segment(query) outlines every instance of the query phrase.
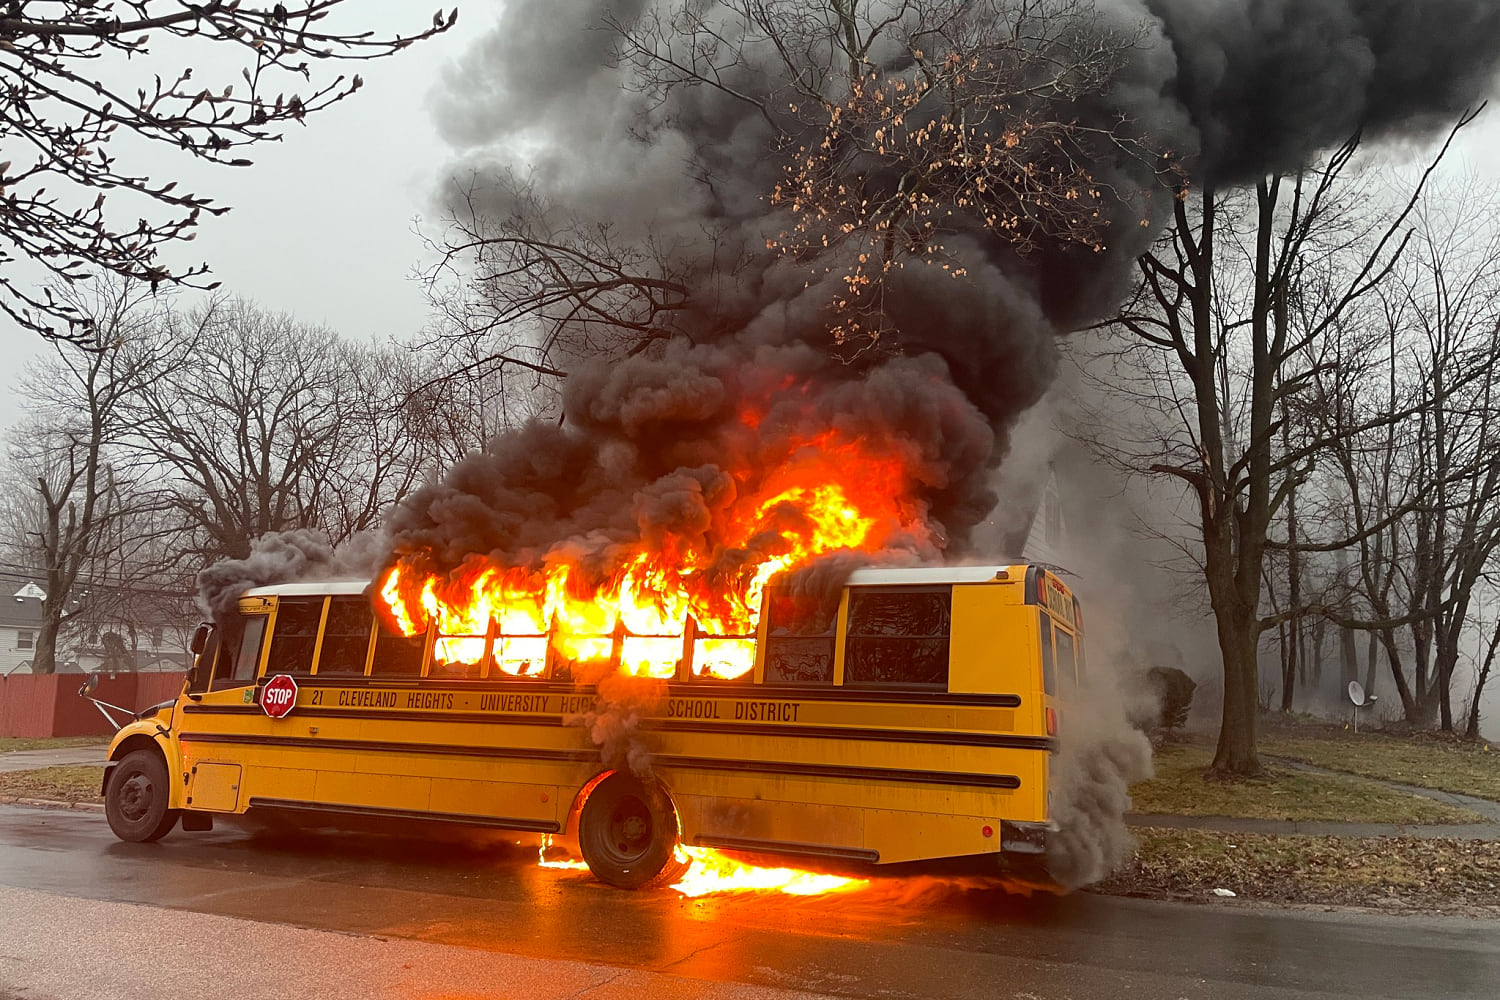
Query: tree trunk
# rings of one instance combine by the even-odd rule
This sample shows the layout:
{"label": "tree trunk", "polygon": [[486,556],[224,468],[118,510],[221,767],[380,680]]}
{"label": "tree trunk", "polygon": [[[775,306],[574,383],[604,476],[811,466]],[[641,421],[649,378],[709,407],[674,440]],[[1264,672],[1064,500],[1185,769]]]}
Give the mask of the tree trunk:
{"label": "tree trunk", "polygon": [[1385,650],[1391,676],[1402,702],[1404,719],[1409,724],[1420,724],[1421,708],[1419,701],[1403,673],[1400,657],[1395,646],[1395,629],[1380,629],[1381,642]]}
{"label": "tree trunk", "polygon": [[1441,632],[1437,646],[1436,680],[1441,731],[1450,733],[1454,731],[1454,720],[1451,696],[1452,677],[1455,669],[1459,653],[1458,646],[1458,638],[1459,625],[1463,619],[1456,615],[1453,623]]}
{"label": "tree trunk", "polygon": [[1297,630],[1297,622],[1294,618],[1290,625],[1291,631],[1290,644],[1283,650],[1282,661],[1282,677],[1280,711],[1290,713],[1292,709],[1296,678],[1300,666],[1299,657],[1300,637]]}
{"label": "tree trunk", "polygon": [[32,661],[32,670],[34,674],[51,674],[56,672],[56,651],[61,622],[61,613],[53,611],[50,600],[43,602],[43,615],[37,635]]}
{"label": "tree trunk", "polygon": [[1278,632],[1282,687],[1282,712],[1290,712],[1290,693],[1294,680],[1296,667],[1295,654],[1289,640],[1288,623],[1283,622],[1278,624]]}
{"label": "tree trunk", "polygon": [[1500,621],[1497,621],[1496,627],[1488,646],[1485,657],[1476,679],[1476,683],[1470,704],[1464,735],[1465,739],[1474,741],[1479,739],[1480,706],[1482,695],[1493,665],[1500,642]]}
{"label": "tree trunk", "polygon": [[[1292,712],[1296,680],[1300,673],[1305,681],[1306,670],[1303,646],[1303,632],[1301,619],[1298,615],[1301,607],[1300,553],[1296,547],[1299,537],[1296,496],[1297,492],[1294,486],[1287,494],[1287,536],[1292,545],[1287,552],[1288,588],[1288,613],[1293,615],[1288,623],[1291,643],[1283,671],[1280,711],[1288,714]],[[1291,449],[1290,429],[1292,422],[1288,417],[1286,404],[1284,400],[1281,409],[1283,447]]]}
{"label": "tree trunk", "polygon": [[1258,704],[1257,693],[1258,670],[1257,643],[1252,628],[1237,628],[1221,623],[1219,629],[1220,645],[1224,663],[1224,693],[1222,723],[1212,767],[1212,771],[1238,775],[1257,775],[1262,771],[1255,745]]}
{"label": "tree trunk", "polygon": [[1255,747],[1258,703],[1259,591],[1259,566],[1253,575],[1235,573],[1235,542],[1231,520],[1217,522],[1205,548],[1205,576],[1213,608],[1224,670],[1224,690],[1221,728],[1211,771],[1226,774],[1253,776],[1263,773]]}

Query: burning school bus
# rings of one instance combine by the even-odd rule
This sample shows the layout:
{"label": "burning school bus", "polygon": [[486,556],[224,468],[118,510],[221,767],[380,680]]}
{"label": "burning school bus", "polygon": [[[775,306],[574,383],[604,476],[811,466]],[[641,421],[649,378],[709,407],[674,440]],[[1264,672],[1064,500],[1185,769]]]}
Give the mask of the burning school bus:
{"label": "burning school bus", "polygon": [[1060,710],[1059,695],[1082,672],[1081,614],[1067,585],[1042,566],[858,570],[834,594],[807,597],[773,584],[763,590],[751,636],[703,635],[691,615],[678,635],[639,635],[618,616],[581,635],[523,605],[485,604],[482,618],[431,614],[407,619],[391,581],[274,585],[241,596],[238,620],[199,638],[197,662],[178,701],[120,731],[111,745],[104,786],[109,825],[125,841],[157,840],[180,820],[187,831],[211,828],[213,817],[260,810],[470,824],[570,838],[597,878],[629,888],[672,880],[684,869],[687,849],[710,848],[879,864],[949,861],[972,870],[1017,872],[1041,880],[1049,825],[1048,781]]}

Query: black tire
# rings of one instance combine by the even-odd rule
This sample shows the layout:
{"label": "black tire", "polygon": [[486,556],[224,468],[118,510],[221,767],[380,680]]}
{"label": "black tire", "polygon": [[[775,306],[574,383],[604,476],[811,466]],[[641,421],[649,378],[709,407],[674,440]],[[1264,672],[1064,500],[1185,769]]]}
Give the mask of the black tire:
{"label": "black tire", "polygon": [[593,874],[602,881],[621,888],[639,889],[674,882],[688,866],[673,857],[679,833],[675,810],[665,791],[657,784],[646,784],[630,776],[617,773],[604,780],[590,794],[583,807],[579,821],[579,846],[584,859]]}
{"label": "black tire", "polygon": [[177,822],[180,813],[169,808],[170,794],[170,781],[165,759],[159,751],[144,749],[128,753],[111,770],[105,797],[105,811],[110,828],[119,839],[129,842],[153,842],[166,835]]}

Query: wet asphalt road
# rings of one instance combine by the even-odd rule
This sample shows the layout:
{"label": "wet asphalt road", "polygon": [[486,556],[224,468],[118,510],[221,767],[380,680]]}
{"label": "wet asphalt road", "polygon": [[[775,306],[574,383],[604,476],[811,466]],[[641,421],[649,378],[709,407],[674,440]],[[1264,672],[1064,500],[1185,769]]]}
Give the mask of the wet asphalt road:
{"label": "wet asphalt road", "polygon": [[[503,842],[443,843],[330,833],[269,836],[226,827],[207,834],[174,833],[156,845],[115,842],[99,814],[0,807],[0,997],[171,995],[157,983],[87,992],[35,978],[71,964],[80,984],[101,971],[108,928],[110,954],[148,954],[154,966],[179,976],[207,959],[245,987],[215,996],[296,995],[281,988],[256,993],[253,976],[274,947],[327,955],[318,967],[354,996],[769,996],[780,990],[853,997],[928,998],[1216,998],[1399,997],[1403,998],[1500,997],[1500,922],[1197,906],[1078,896],[1041,905],[992,892],[891,882],[857,895],[809,899],[726,896],[687,900],[670,891],[631,894],[595,883],[587,874],[537,869],[534,849]],[[53,966],[31,941],[65,942],[71,932],[85,936]],[[343,942],[336,947],[272,943],[287,935]],[[374,977],[388,968],[403,969],[404,987]],[[575,990],[548,992],[549,970]],[[463,988],[419,988],[458,977]],[[344,996],[329,986],[305,995]]]}

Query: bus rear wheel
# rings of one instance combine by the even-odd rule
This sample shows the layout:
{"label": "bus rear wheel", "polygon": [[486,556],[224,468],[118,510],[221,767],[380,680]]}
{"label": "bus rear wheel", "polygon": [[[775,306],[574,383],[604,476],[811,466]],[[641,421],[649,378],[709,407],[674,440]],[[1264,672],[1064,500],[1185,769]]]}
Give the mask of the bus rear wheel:
{"label": "bus rear wheel", "polygon": [[110,828],[119,839],[129,842],[152,842],[166,835],[178,821],[178,812],[169,808],[170,784],[165,760],[158,751],[143,749],[129,753],[112,769],[105,797],[105,812]]}
{"label": "bus rear wheel", "polygon": [[579,820],[579,846],[584,859],[595,876],[606,883],[622,888],[637,889],[666,884],[675,880],[688,867],[673,856],[679,832],[676,813],[668,796],[659,785],[644,783],[628,775],[614,774],[598,785],[585,801]]}

